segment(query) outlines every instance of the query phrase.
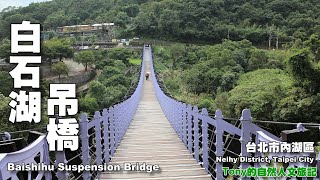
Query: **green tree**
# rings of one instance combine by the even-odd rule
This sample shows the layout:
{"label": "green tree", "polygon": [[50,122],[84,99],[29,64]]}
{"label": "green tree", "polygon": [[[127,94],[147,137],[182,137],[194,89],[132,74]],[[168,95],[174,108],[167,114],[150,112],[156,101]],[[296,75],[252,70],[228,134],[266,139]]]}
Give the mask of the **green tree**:
{"label": "green tree", "polygon": [[312,34],[310,37],[305,43],[310,50],[314,56],[315,58],[313,59],[317,62],[319,62],[320,60],[320,35],[318,34]]}
{"label": "green tree", "polygon": [[15,129],[13,127],[12,125],[13,124],[8,121],[8,118],[10,114],[10,106],[8,105],[10,101],[10,98],[5,96],[4,95],[0,93],[0,115],[1,113],[0,120],[1,125],[0,128],[0,132],[5,132],[5,131],[9,132]]}
{"label": "green tree", "polygon": [[214,101],[216,106],[216,107],[215,111],[217,109],[221,109],[225,117],[232,117],[235,115],[232,112],[234,111],[231,106],[229,100],[230,93],[228,92],[224,92],[217,94],[217,95]]}
{"label": "green tree", "polygon": [[127,6],[126,5],[125,10],[128,16],[133,17],[137,16],[137,15],[139,12],[139,6],[136,4],[132,4]]}
{"label": "green tree", "polygon": [[44,26],[47,28],[54,28],[66,25],[68,20],[68,18],[62,10],[55,12],[47,16],[46,21],[45,19]]}
{"label": "green tree", "polygon": [[93,81],[92,83],[91,81],[89,88],[88,93],[90,96],[91,97],[95,98],[100,108],[103,108],[106,104],[105,99],[106,101],[106,97],[108,94],[107,90],[106,92],[106,87],[98,81]]}
{"label": "green tree", "polygon": [[[198,64],[197,64],[190,69],[185,71],[184,72],[182,76],[183,77],[185,77],[181,79],[188,89],[188,91],[198,94],[202,93],[207,91],[208,87],[204,82],[205,74],[205,72],[209,70],[208,65],[204,63],[200,63]],[[200,85],[201,84],[203,85]]]}
{"label": "green tree", "polygon": [[128,65],[129,63],[129,59],[132,55],[133,54],[132,50],[125,48],[115,48],[108,50],[108,56],[110,59],[121,60],[122,60],[124,64]]}
{"label": "green tree", "polygon": [[110,59],[103,59],[101,60],[102,59],[98,60],[95,62],[95,68],[100,70],[104,69],[105,66],[112,66],[114,62],[114,60]]}
{"label": "green tree", "polygon": [[121,85],[115,85],[117,86],[110,87],[106,87],[106,92],[107,90],[108,94],[106,98],[107,107],[108,107],[116,103],[120,102],[122,98],[123,98],[127,91],[127,88],[125,86]]}
{"label": "green tree", "polygon": [[22,23],[22,21],[27,20],[31,21],[35,23],[39,22],[38,21],[31,17],[30,18],[30,14],[24,14],[21,12],[14,11],[10,11],[0,17],[0,18],[4,20],[4,21],[1,22],[1,29],[0,29],[2,32],[0,34],[3,34],[3,37],[0,39],[5,38],[10,38],[10,30],[11,24],[16,23]]}
{"label": "green tree", "polygon": [[9,73],[4,71],[0,71],[0,85],[1,83],[0,89],[0,93],[4,95],[5,96],[9,96],[9,95],[13,89],[13,80]]}
{"label": "green tree", "polygon": [[134,19],[134,25],[133,23],[135,30],[135,31],[139,32],[139,31],[143,33],[144,31],[144,33],[150,31],[151,27],[153,27],[152,24],[152,20],[148,15],[146,12],[142,11],[140,11]]}
{"label": "green tree", "polygon": [[206,108],[208,111],[213,113],[214,112],[213,107],[214,109],[215,105],[211,98],[204,98],[200,100],[198,104],[197,104],[199,109]]}
{"label": "green tree", "polygon": [[254,71],[241,75],[238,84],[235,88],[230,91],[230,95],[228,99],[231,109],[231,111],[234,117],[239,115],[243,109],[248,108],[252,110],[253,116],[263,120],[273,120],[273,113],[279,106],[280,100],[286,97],[288,92],[292,86],[292,81],[289,76],[285,74],[282,70],[274,69],[260,69],[255,71]]}
{"label": "green tree", "polygon": [[115,18],[115,22],[118,26],[123,27],[124,27],[129,24],[130,20],[130,17],[126,14],[128,13],[123,12],[119,12],[116,16]]}
{"label": "green tree", "polygon": [[8,64],[9,62],[11,52],[11,48],[10,41],[8,39],[4,39],[4,41],[3,39],[0,45],[0,59],[4,59]]}
{"label": "green tree", "polygon": [[59,58],[60,61],[62,61],[62,58],[72,58],[73,56],[73,51],[71,47],[71,41],[70,43],[69,39],[63,39],[53,38],[43,43],[42,50],[42,51],[44,58],[48,58],[50,60],[50,64],[51,64],[51,60],[55,58]]}
{"label": "green tree", "polygon": [[265,67],[268,62],[268,58],[265,52],[262,51],[257,49],[253,49],[251,52],[250,58],[248,60],[248,70],[250,71]]}
{"label": "green tree", "polygon": [[64,74],[67,75],[68,75],[69,71],[69,68],[68,67],[64,62],[60,61],[61,62],[54,63],[51,68],[52,68],[52,71],[59,76],[59,80],[60,78],[60,76]]}
{"label": "green tree", "polygon": [[297,85],[304,88],[307,92],[314,94],[314,93],[318,93],[320,89],[320,81],[318,77],[320,76],[320,71],[311,60],[310,56],[308,52],[304,50],[304,51],[298,53],[294,55],[288,60],[289,70],[294,78]]}
{"label": "green tree", "polygon": [[128,85],[128,81],[127,77],[123,74],[115,74],[106,79],[101,82],[107,87],[112,87],[120,84],[121,85],[127,86]]}
{"label": "green tree", "polygon": [[115,67],[111,66],[105,66],[99,77],[99,81],[101,82],[106,79],[107,79],[112,76],[115,75],[121,74],[122,73],[121,70]]}
{"label": "green tree", "polygon": [[87,67],[95,62],[95,57],[93,51],[83,51],[79,52],[78,54],[76,54],[74,59],[76,62],[84,64],[85,68],[85,71],[87,71]]}
{"label": "green tree", "polygon": [[79,107],[82,112],[85,112],[93,114],[95,111],[99,110],[99,106],[97,102],[97,99],[89,96],[88,95],[79,99]]}
{"label": "green tree", "polygon": [[171,45],[170,50],[170,56],[171,56],[170,58],[172,62],[171,68],[175,69],[182,64],[183,64],[184,58],[185,58],[187,53],[186,48],[184,45],[178,44],[173,44],[175,45]]}
{"label": "green tree", "polygon": [[159,29],[162,35],[163,34],[169,36],[171,35],[169,34],[176,34],[182,31],[179,29],[180,23],[180,21],[181,21],[178,14],[178,11],[176,11],[168,9],[164,9],[164,10],[161,14],[159,20]]}
{"label": "green tree", "polygon": [[116,60],[113,62],[113,66],[117,68],[123,72],[126,72],[124,71],[128,68],[127,67],[123,62],[124,61],[119,60]]}
{"label": "green tree", "polygon": [[221,87],[223,91],[228,91],[234,88],[234,87],[236,83],[236,79],[237,81],[238,77],[237,73],[231,72],[230,71],[225,73],[221,76],[221,83],[220,87]]}
{"label": "green tree", "polygon": [[278,108],[274,111],[274,117],[278,119],[280,120],[278,121],[295,122],[297,123],[302,122],[308,123],[313,122],[319,122],[320,118],[317,114],[320,110],[320,94],[312,95],[308,94],[303,88],[297,87],[295,87],[288,91],[288,96],[280,100]]}

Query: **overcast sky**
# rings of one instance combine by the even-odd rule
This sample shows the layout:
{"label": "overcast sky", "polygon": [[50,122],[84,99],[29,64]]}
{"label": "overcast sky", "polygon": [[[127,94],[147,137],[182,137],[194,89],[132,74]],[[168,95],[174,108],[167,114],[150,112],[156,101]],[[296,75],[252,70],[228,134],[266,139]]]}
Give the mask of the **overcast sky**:
{"label": "overcast sky", "polygon": [[47,0],[0,0],[0,12],[5,8],[11,6],[17,6],[15,7],[22,6],[26,6],[33,2],[38,2],[49,1]]}

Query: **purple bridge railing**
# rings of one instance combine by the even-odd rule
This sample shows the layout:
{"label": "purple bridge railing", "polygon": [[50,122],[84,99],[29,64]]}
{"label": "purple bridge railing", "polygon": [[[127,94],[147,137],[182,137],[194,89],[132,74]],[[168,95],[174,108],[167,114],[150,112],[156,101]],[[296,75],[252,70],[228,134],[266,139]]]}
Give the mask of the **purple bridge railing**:
{"label": "purple bridge railing", "polygon": [[[108,163],[115,152],[120,142],[131,122],[135,113],[140,100],[143,87],[144,77],[144,61],[142,61],[138,83],[134,93],[126,100],[110,107],[103,109],[102,113],[97,110],[92,118],[88,117],[86,113],[80,116],[80,131],[79,136],[81,144],[79,150],[74,152],[67,151],[54,153],[51,157],[55,162],[50,161],[47,143],[45,136],[41,136],[34,142],[25,148],[17,152],[4,154],[0,154],[0,180],[6,180],[8,179],[15,180],[19,179],[16,172],[12,171],[7,171],[7,165],[9,162],[19,164],[28,164],[35,163],[54,164],[56,165],[60,163],[71,164],[83,164],[83,165]],[[100,172],[96,172],[84,171],[80,173],[73,172],[59,171],[55,171],[52,172],[40,173],[36,175],[36,180],[40,180],[44,177],[47,180],[56,179],[61,180],[74,179],[72,180],[82,179],[87,180],[99,178]],[[29,172],[28,175],[28,180],[34,179],[34,175]],[[38,158],[38,162],[34,160]]]}
{"label": "purple bridge railing", "polygon": [[[215,162],[215,157],[220,156],[225,157],[230,156],[234,157],[245,156],[252,156],[252,154],[247,152],[246,143],[255,141],[257,143],[261,141],[272,142],[282,141],[281,139],[256,125],[252,123],[251,113],[249,109],[243,109],[240,120],[239,128],[227,122],[224,118],[221,110],[216,110],[214,117],[210,117],[207,110],[205,108],[200,111],[197,106],[193,106],[176,100],[168,95],[162,90],[161,86],[157,80],[157,75],[155,71],[152,56],[151,59],[151,70],[153,82],[158,100],[164,113],[176,132],[188,149],[193,155],[197,162],[203,166],[213,179],[221,180],[225,179],[222,167],[227,165]],[[289,166],[307,167],[308,163],[290,163]],[[245,168],[249,167],[250,165],[246,163],[241,163],[241,164],[230,166],[230,168],[238,167]],[[266,165],[262,163],[255,163],[255,167],[265,167]],[[282,153],[281,156],[292,156],[298,154],[286,153]],[[265,155],[257,153],[253,156],[263,156]],[[271,159],[272,153],[267,156]],[[245,180],[250,178],[241,178]]]}
{"label": "purple bridge railing", "polygon": [[[49,166],[50,162],[46,139],[45,135],[41,136],[31,144],[25,148],[19,151],[11,153],[4,153],[0,154],[0,180],[6,180],[11,178],[11,180],[16,180],[20,179],[18,174],[14,171],[8,171],[7,168],[8,163],[20,164],[25,163],[23,164],[39,163],[43,163]],[[43,178],[43,177],[47,180],[53,179],[50,172],[45,172],[31,173],[31,171],[28,172],[27,173],[28,179],[34,179],[39,180]],[[31,176],[33,175],[34,177]]]}
{"label": "purple bridge railing", "polygon": [[[256,142],[263,141],[267,142],[282,141],[279,138],[252,123],[250,110],[246,109],[242,111],[239,127],[233,125],[225,120],[221,110],[216,110],[214,118],[210,117],[206,108],[199,111],[198,107],[178,101],[165,94],[156,78],[152,58],[151,56],[151,67],[152,79],[158,100],[164,113],[174,129],[198,163],[202,165],[213,178],[219,180],[224,179],[222,168],[225,164],[215,162],[215,157],[220,156],[226,157],[227,156],[236,157],[253,155],[246,151],[246,146],[247,142],[255,141]],[[143,87],[144,77],[144,60],[141,65],[141,70],[138,84],[134,92],[130,98],[109,108],[103,109],[102,113],[97,110],[93,117],[89,118],[86,114],[82,114],[80,118],[80,136],[81,148],[75,152],[57,152],[49,157],[48,147],[45,136],[41,136],[34,142],[22,150],[12,153],[0,154],[0,180],[10,178],[13,180],[19,179],[17,173],[12,171],[7,171],[7,163],[26,164],[37,162],[48,164],[56,164],[60,163],[71,164],[84,164],[82,165],[109,163],[133,118],[140,100]],[[52,172],[40,172],[36,174],[28,173],[28,180],[35,179],[74,179],[72,180],[82,179],[86,180],[99,178],[100,172],[84,171],[80,173],[57,171]],[[237,167],[245,168],[251,165],[243,163],[230,166]],[[290,163],[289,166],[308,166],[308,164],[298,164]],[[254,156],[269,156],[273,154],[259,154],[257,152]],[[259,167],[265,166],[265,164],[256,163],[254,166]],[[144,48],[144,51],[151,51],[151,48]],[[144,59],[145,59],[148,53],[144,53]],[[292,156],[287,153],[282,156]],[[55,159],[53,163],[52,159]]]}
{"label": "purple bridge railing", "polygon": [[[144,79],[144,61],[142,61],[139,79],[138,84],[134,92],[131,97],[124,101],[108,108],[103,109],[102,113],[98,111],[96,111],[92,119],[88,118],[87,114],[82,114],[80,117],[80,130],[81,152],[78,156],[81,156],[81,164],[86,165],[95,164],[99,165],[103,163],[108,163],[114,154],[131,122],[139,104],[142,92]],[[97,172],[83,171],[83,173],[79,175],[71,175],[76,179],[81,177],[86,180],[94,178],[99,178],[101,172]],[[58,178],[66,179],[70,178],[70,174],[66,172],[59,172]]]}

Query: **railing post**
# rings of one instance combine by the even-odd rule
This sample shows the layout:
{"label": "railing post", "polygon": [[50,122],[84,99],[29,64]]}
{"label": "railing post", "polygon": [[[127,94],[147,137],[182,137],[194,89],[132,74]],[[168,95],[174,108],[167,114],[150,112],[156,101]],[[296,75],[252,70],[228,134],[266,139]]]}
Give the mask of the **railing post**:
{"label": "railing post", "polygon": [[104,157],[105,163],[109,163],[109,157],[110,159],[109,152],[109,129],[108,131],[109,126],[107,125],[109,125],[108,120],[108,111],[105,107],[105,109],[103,109],[102,118],[104,129]]}
{"label": "railing post", "polygon": [[176,102],[172,100],[173,104],[172,102],[172,109],[171,107],[172,111],[172,123],[175,131],[177,134],[176,121],[176,113],[177,109]]}
{"label": "railing post", "polygon": [[165,109],[166,111],[165,115],[169,122],[171,123],[170,116],[170,110],[169,112],[167,108],[163,108],[169,106],[170,107],[167,99],[166,101],[165,101],[161,104],[161,108]]}
{"label": "railing post", "polygon": [[178,107],[177,116],[178,114],[177,120],[177,122],[178,130],[179,137],[182,141],[182,111],[183,113],[182,107],[182,103],[180,102],[178,102]]}
{"label": "railing post", "polygon": [[179,129],[178,122],[179,124],[178,118],[179,120],[179,109],[180,111],[179,103],[175,101],[175,113],[174,111],[175,117],[174,121],[175,123],[176,132],[178,135],[180,139]]}
{"label": "railing post", "polygon": [[116,130],[117,130],[116,145],[116,149],[119,145],[120,141],[120,129],[122,125],[122,120],[123,120],[122,118],[121,105],[117,105],[117,115],[116,120],[118,121],[115,121],[115,124],[117,128]]}
{"label": "railing post", "polygon": [[102,141],[101,134],[101,116],[99,111],[96,111],[94,117],[95,134],[96,146],[96,158],[97,158],[96,160],[98,165],[102,164],[102,150],[101,139]]}
{"label": "railing post", "polygon": [[109,111],[110,115],[109,113],[110,129],[110,153],[111,157],[113,156],[115,149],[115,139],[114,124],[114,108],[112,107],[110,107]]}
{"label": "railing post", "polygon": [[[50,161],[49,148],[48,144],[46,140],[44,140],[43,149],[43,160],[44,164],[49,165],[50,165]],[[52,179],[52,175],[51,172],[44,172],[44,176],[46,180],[50,180]],[[68,174],[67,177],[68,179]],[[65,157],[64,159],[66,159]]]}
{"label": "railing post", "polygon": [[174,117],[175,111],[175,107],[174,109],[175,104],[171,99],[169,100],[173,103],[170,103],[171,108],[170,109],[170,116],[169,114],[170,118],[169,117],[170,121],[170,122],[175,131],[176,131],[175,126],[174,120],[175,116]]}
{"label": "railing post", "polygon": [[[125,104],[123,105],[126,109],[122,112],[124,112],[123,115],[124,116],[122,122],[123,122],[123,126],[121,130],[122,133],[121,134],[120,142],[122,140],[128,127],[130,123],[130,120],[128,115],[130,115],[131,113],[132,112],[128,111],[129,108],[128,109],[128,105]],[[128,114],[126,113],[128,112]],[[129,105],[130,107],[130,104]]]}
{"label": "railing post", "polygon": [[193,118],[194,124],[194,156],[197,162],[199,163],[199,111],[197,106],[194,106],[193,110],[194,114],[194,120]]}
{"label": "railing post", "polygon": [[[245,109],[242,111],[242,115],[240,119],[241,123],[241,137],[240,142],[241,140],[241,157],[246,156],[246,157],[250,155],[247,151],[246,146],[247,143],[251,141],[251,134],[252,120],[251,113],[249,109]],[[249,167],[248,163],[241,163],[240,167],[241,169],[245,169]],[[247,177],[245,177],[241,179],[250,179]]]}
{"label": "railing post", "polygon": [[130,112],[126,110],[128,109],[124,109],[125,107],[123,106],[125,105],[121,103],[121,110],[120,114],[121,112],[120,120],[121,124],[120,122],[119,135],[119,145],[123,137],[124,129],[125,129],[127,124],[126,121],[127,123],[126,113],[130,113]]}
{"label": "railing post", "polygon": [[[260,140],[260,134],[258,133],[256,133],[255,140],[256,145],[259,144]],[[254,163],[254,167],[256,168],[263,167],[264,164],[266,163]],[[262,157],[263,154],[261,152],[257,151],[256,150],[255,157]],[[266,166],[264,166],[264,167],[268,167]]]}
{"label": "railing post", "polygon": [[[57,167],[59,163],[67,164],[67,161],[65,156],[65,152],[63,151],[58,151],[54,154],[56,154],[56,159],[55,164]],[[57,171],[57,175],[56,175],[58,179],[68,179],[69,173],[66,171]]]}
{"label": "railing post", "polygon": [[[223,156],[223,149],[224,145],[223,138],[223,128],[221,124],[221,121],[223,121],[223,115],[221,110],[219,109],[215,111],[216,128],[215,126],[216,130],[215,129],[216,140],[215,145],[216,149],[215,153],[216,157],[221,156],[219,157]],[[215,169],[216,175],[216,179],[224,179],[222,168],[222,163],[216,163],[216,167]]]}
{"label": "railing post", "polygon": [[[89,147],[89,143],[88,126],[88,121],[87,114],[82,114],[80,118],[80,133],[82,148],[82,164],[84,165],[88,165],[90,164]],[[89,176],[91,176],[89,171],[84,171],[83,174],[83,178],[84,180],[88,180],[92,177]]]}
{"label": "railing post", "polygon": [[169,121],[173,128],[172,119],[172,110],[173,112],[172,106],[174,106],[170,103],[170,99],[169,98],[167,104],[164,104],[169,106],[168,111],[167,117]]}
{"label": "railing post", "polygon": [[118,141],[118,124],[119,126],[118,122],[119,124],[118,118],[119,116],[118,105],[114,105],[113,121],[114,125],[113,123],[114,128],[114,132],[115,138],[114,136],[115,143],[114,141],[115,145],[114,144],[116,150],[117,147]]}
{"label": "railing post", "polygon": [[118,147],[120,143],[121,139],[121,133],[123,127],[124,129],[123,122],[124,118],[123,117],[123,113],[121,109],[123,108],[123,106],[121,103],[118,108],[118,122],[117,120],[118,125],[117,127],[118,131],[117,146]]}
{"label": "railing post", "polygon": [[182,110],[182,122],[183,120],[182,125],[183,136],[182,136],[184,144],[187,145],[187,121],[186,123],[187,117],[187,107],[185,103],[183,103]]}
{"label": "railing post", "polygon": [[188,121],[188,148],[190,153],[193,153],[192,149],[193,145],[192,138],[192,106],[189,104],[188,103],[187,109],[187,113],[188,113],[187,117]]}
{"label": "railing post", "polygon": [[208,157],[209,159],[208,150],[209,152],[208,145],[208,113],[207,109],[203,108],[202,111],[202,142],[203,166],[207,171],[208,173],[209,171],[209,162]]}

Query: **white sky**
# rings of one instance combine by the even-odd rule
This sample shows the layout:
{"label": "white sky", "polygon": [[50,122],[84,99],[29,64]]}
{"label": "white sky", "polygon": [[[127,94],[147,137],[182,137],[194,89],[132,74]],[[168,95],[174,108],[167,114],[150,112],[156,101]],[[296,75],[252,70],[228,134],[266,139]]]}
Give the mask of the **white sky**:
{"label": "white sky", "polygon": [[17,6],[15,7],[22,6],[27,6],[31,3],[34,2],[38,2],[49,1],[47,0],[0,0],[0,12],[5,8],[11,6]]}

